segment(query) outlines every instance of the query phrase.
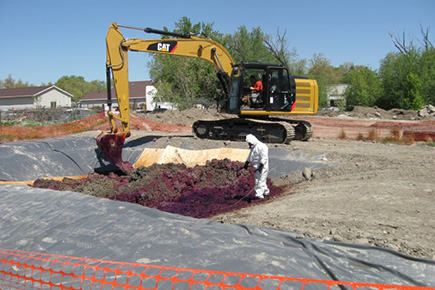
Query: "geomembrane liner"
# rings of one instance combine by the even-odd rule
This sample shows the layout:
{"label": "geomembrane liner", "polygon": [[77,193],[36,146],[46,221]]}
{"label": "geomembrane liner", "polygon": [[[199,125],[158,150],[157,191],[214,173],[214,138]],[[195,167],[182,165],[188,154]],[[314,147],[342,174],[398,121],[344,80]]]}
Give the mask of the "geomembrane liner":
{"label": "geomembrane liner", "polygon": [[0,207],[1,216],[0,221],[0,244],[1,248],[93,259],[157,265],[173,267],[291,277],[359,282],[422,286],[435,286],[435,261],[410,257],[391,250],[373,247],[307,239],[297,239],[295,233],[281,230],[242,225],[229,225],[202,219],[196,219],[167,213],[133,204],[94,197],[73,192],[36,189],[23,185],[0,185],[1,198]]}
{"label": "geomembrane liner", "polygon": [[[340,243],[324,240],[298,239],[296,233],[282,230],[242,225],[230,225],[168,213],[138,205],[105,199],[68,191],[58,191],[34,188],[24,185],[0,185],[0,248],[83,258],[206,270],[318,279],[435,287],[435,261],[407,256],[389,249]],[[0,180],[30,180],[47,176],[82,175],[95,170],[108,170],[111,165],[96,150],[95,138],[58,138],[28,142],[6,143],[0,144]],[[270,148],[271,175],[276,177],[291,172],[290,165],[316,168],[321,163],[291,160],[291,152]],[[123,153],[124,160],[136,162],[144,148],[128,147]]]}

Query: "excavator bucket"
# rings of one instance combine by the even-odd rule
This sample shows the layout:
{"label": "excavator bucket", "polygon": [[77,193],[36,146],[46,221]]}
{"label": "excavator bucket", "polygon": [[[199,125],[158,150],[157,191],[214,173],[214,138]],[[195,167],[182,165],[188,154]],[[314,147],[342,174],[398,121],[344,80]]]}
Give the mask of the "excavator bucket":
{"label": "excavator bucket", "polygon": [[121,170],[122,172],[127,173],[134,170],[133,166],[128,162],[124,162],[122,159],[122,151],[123,147],[126,137],[128,137],[126,133],[109,133],[103,132],[98,135],[96,139],[98,147],[104,155],[107,158]]}

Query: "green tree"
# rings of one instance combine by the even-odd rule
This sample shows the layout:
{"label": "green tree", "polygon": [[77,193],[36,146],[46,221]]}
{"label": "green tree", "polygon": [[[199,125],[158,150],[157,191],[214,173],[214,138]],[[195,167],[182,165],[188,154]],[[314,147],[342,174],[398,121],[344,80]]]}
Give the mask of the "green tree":
{"label": "green tree", "polygon": [[421,82],[421,90],[420,90],[423,100],[423,104],[426,105],[431,104],[435,104],[435,49],[432,47],[423,52],[419,64],[419,74]]}
{"label": "green tree", "polygon": [[3,80],[0,80],[0,89],[16,88],[29,87],[33,86],[34,85],[27,83],[29,82],[23,82],[20,78],[17,82],[14,78],[13,79],[11,74],[9,74],[7,78]]}
{"label": "green tree", "polygon": [[422,35],[421,46],[414,45],[414,40],[406,41],[404,32],[402,38],[396,37],[390,32],[393,43],[399,52],[390,53],[382,60],[379,73],[382,83],[383,90],[384,94],[380,97],[377,105],[385,109],[399,108],[419,110],[423,104],[433,104],[435,100],[435,49],[429,39],[429,30],[424,30],[421,28]]}
{"label": "green tree", "polygon": [[263,41],[266,47],[278,62],[286,67],[292,75],[303,76],[307,74],[307,61],[304,59],[298,60],[298,56],[297,52],[295,48],[289,49],[287,44],[288,42],[285,36],[286,32],[282,34],[278,30],[275,37],[265,34]]}
{"label": "green tree", "polygon": [[355,65],[351,62],[346,62],[342,64],[337,68],[336,67],[336,72],[341,78],[340,82],[345,84],[349,84],[349,78],[348,78],[351,71],[351,70],[355,69]]}
{"label": "green tree", "polygon": [[274,56],[264,44],[263,41],[271,37],[265,35],[262,31],[260,27],[255,28],[254,27],[250,33],[245,26],[241,26],[233,35],[226,35],[225,38],[226,48],[230,53],[236,63],[243,62],[277,63],[277,60]]}
{"label": "green tree", "polygon": [[406,54],[400,53],[389,53],[381,62],[379,74],[382,82],[383,94],[378,100],[377,105],[382,108],[388,110],[394,108],[401,108],[406,103],[405,98],[410,98],[409,93],[410,93],[407,87],[408,83],[406,79],[408,75],[417,72],[419,69],[419,60],[420,58],[419,53],[416,49],[412,49]]}
{"label": "green tree", "polygon": [[421,92],[422,83],[420,79],[417,75],[413,73],[409,73],[405,78],[404,85],[404,94],[399,103],[400,108],[412,110],[421,110],[423,103]]}
{"label": "green tree", "polygon": [[[180,110],[188,108],[195,104],[199,103],[207,106],[212,104],[214,100],[219,94],[223,94],[220,84],[216,76],[216,72],[213,66],[207,62],[199,59],[186,57],[155,54],[152,60],[149,64],[151,78],[157,82],[155,85],[162,100],[172,102],[177,104]],[[192,24],[189,18],[183,17],[181,20],[175,23],[176,28],[173,31],[177,33],[187,34],[191,33],[205,35],[210,38],[216,40],[222,36],[213,30],[213,24],[208,24],[202,23]],[[164,30],[169,30],[165,26]],[[164,38],[169,38],[165,35]]]}
{"label": "green tree", "polygon": [[70,93],[74,96],[73,98],[73,102],[78,102],[83,96],[92,91],[102,91],[106,90],[106,86],[104,81],[100,81],[96,80],[89,82],[85,81],[84,77],[80,76],[76,76],[72,75],[73,76],[64,76],[56,81],[55,85],[65,91]]}
{"label": "green tree", "polygon": [[380,80],[376,72],[365,66],[355,66],[357,67],[352,67],[346,75],[345,82],[349,85],[345,91],[344,96],[346,100],[346,105],[349,110],[356,106],[374,106],[382,93],[382,89]]}
{"label": "green tree", "polygon": [[322,53],[316,54],[310,59],[309,76],[317,81],[319,89],[319,107],[326,107],[328,102],[327,97],[327,91],[329,86],[340,83],[343,78],[342,73],[331,65],[330,62]]}

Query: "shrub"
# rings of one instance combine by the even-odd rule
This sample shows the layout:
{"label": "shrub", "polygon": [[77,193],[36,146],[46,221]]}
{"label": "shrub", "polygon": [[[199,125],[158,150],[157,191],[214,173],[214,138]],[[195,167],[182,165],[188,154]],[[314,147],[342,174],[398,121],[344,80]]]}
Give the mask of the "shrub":
{"label": "shrub", "polygon": [[344,130],[342,129],[341,133],[339,134],[338,138],[342,140],[347,139],[347,136]]}

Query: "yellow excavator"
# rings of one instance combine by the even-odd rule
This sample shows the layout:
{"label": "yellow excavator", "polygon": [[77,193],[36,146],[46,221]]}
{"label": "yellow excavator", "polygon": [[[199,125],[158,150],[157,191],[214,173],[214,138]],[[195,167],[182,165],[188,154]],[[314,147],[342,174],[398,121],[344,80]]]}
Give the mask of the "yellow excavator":
{"label": "yellow excavator", "polygon": [[[197,58],[207,61],[213,65],[225,93],[225,97],[218,101],[218,111],[236,115],[238,117],[219,120],[197,120],[192,127],[194,134],[200,138],[228,140],[244,140],[247,134],[253,134],[260,140],[267,143],[288,143],[293,140],[307,140],[313,135],[311,125],[305,121],[276,117],[280,115],[316,115],[318,108],[318,86],[315,80],[290,75],[289,71],[283,65],[256,63],[235,63],[227,50],[220,44],[210,39],[148,28],[139,28],[111,23],[106,37],[107,57],[106,67],[108,103],[111,109],[111,82],[112,76],[119,108],[119,115],[114,113],[109,109],[108,114],[111,130],[107,132],[102,132],[97,138],[97,144],[103,154],[122,170],[126,172],[132,170],[131,165],[122,161],[122,148],[126,137],[130,136],[129,90],[128,65],[128,51],[136,51]],[[174,38],[155,39],[125,38],[119,28],[132,29],[168,36]],[[120,121],[121,127],[117,127],[115,120]],[[257,86],[253,87],[255,81]]]}

